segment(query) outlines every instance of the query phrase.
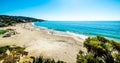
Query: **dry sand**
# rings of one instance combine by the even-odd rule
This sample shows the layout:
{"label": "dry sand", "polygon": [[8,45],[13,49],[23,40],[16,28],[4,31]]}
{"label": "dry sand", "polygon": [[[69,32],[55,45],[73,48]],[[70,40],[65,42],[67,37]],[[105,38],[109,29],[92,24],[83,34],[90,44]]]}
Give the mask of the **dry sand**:
{"label": "dry sand", "polygon": [[[83,41],[85,40],[80,39],[79,41],[74,39],[75,38],[64,36],[56,35],[52,34],[48,34],[48,32],[49,31],[40,29],[30,26],[30,24],[28,23],[24,24],[17,24],[16,26],[12,26],[1,28],[0,29],[8,29],[6,28],[17,29],[15,30],[19,33],[17,34],[7,38],[2,38],[2,35],[0,35],[0,46],[11,45],[13,45],[22,46],[26,48],[25,50],[28,51],[30,56],[43,56],[47,58],[54,58],[56,60],[60,60],[64,61],[68,63],[76,63],[76,57],[80,49],[81,50],[86,51],[85,47],[84,49],[83,46]],[[83,38],[82,36],[81,38]]]}

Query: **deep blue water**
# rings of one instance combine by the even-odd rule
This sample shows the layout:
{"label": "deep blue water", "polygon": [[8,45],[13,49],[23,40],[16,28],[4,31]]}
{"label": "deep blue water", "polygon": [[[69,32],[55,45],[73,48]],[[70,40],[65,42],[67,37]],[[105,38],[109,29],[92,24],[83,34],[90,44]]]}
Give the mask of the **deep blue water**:
{"label": "deep blue water", "polygon": [[44,22],[35,22],[34,25],[36,26],[40,26],[45,27],[49,29],[52,29],[65,32],[67,31],[79,34],[82,34],[88,36],[99,36],[97,35],[102,36],[113,39],[120,41],[120,21],[46,21]]}

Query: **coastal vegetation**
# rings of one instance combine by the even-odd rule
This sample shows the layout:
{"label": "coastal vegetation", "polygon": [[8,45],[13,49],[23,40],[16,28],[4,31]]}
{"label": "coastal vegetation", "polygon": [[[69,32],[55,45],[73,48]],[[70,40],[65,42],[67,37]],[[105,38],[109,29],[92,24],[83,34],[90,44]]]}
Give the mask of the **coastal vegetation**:
{"label": "coastal vegetation", "polygon": [[[23,50],[25,49],[25,48],[17,46],[2,46],[4,47],[0,47],[0,63],[16,63],[20,61],[20,59],[24,58],[24,57],[28,57],[26,55],[29,53]],[[23,63],[28,59],[26,58],[23,60],[22,61]],[[29,63],[31,61],[29,58]],[[22,57],[23,58],[21,58],[21,57]]]}
{"label": "coastal vegetation", "polygon": [[82,51],[81,50],[77,56],[77,63],[120,63],[120,43],[116,42],[112,40],[109,40],[103,37],[99,36],[96,37],[91,37],[93,38],[90,37],[86,39],[84,43],[84,47],[86,47],[87,51],[87,53],[85,53]]}
{"label": "coastal vegetation", "polygon": [[14,46],[2,46],[4,47],[0,47],[0,63],[66,63],[62,61],[56,61],[53,59],[46,59],[42,57],[35,58],[34,56],[29,57],[28,54],[28,52],[24,51],[26,49],[24,47]]}
{"label": "coastal vegetation", "polygon": [[33,63],[66,63],[62,61],[56,61],[53,59],[43,59],[43,57],[39,57],[39,58],[34,59]]}
{"label": "coastal vegetation", "polygon": [[4,15],[0,15],[0,27],[12,26],[18,23],[22,23],[35,22],[40,22],[45,20],[33,18],[29,17],[17,16],[12,16]]}
{"label": "coastal vegetation", "polygon": [[2,30],[1,28],[0,33],[1,36],[3,34],[2,38],[3,36],[3,38],[8,37],[12,37],[10,36],[15,35],[19,33],[14,29],[7,28],[9,29],[7,29]]}
{"label": "coastal vegetation", "polygon": [[6,33],[8,31],[4,30],[0,30],[0,35]]}

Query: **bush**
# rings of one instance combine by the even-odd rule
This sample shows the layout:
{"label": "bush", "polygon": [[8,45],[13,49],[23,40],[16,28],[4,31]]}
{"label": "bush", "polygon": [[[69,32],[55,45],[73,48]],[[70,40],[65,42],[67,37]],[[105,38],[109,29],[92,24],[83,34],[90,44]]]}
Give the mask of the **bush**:
{"label": "bush", "polygon": [[[28,52],[24,51],[25,49],[25,48],[17,46],[3,46],[5,47],[0,47],[0,61],[3,60],[5,60],[1,63],[66,63],[62,61],[56,61],[53,59],[46,59],[42,57],[37,58],[33,57],[26,56],[28,55]],[[10,54],[7,54],[6,52],[8,49]]]}
{"label": "bush", "polygon": [[35,57],[33,63],[66,63],[62,61],[57,61],[57,62],[53,59],[45,59],[42,57],[37,58],[35,60]]}
{"label": "bush", "polygon": [[120,53],[119,55],[120,51],[120,43],[116,42],[112,40],[109,40],[103,37],[99,36],[95,37],[90,38],[92,37],[90,37],[86,39],[84,43],[84,47],[88,48],[87,49],[87,53],[79,53],[77,56],[77,63],[120,63]]}
{"label": "bush", "polygon": [[0,47],[0,54],[5,53],[7,49],[10,49],[10,46],[3,46],[5,47]]}
{"label": "bush", "polygon": [[[20,60],[20,56],[23,55],[27,55],[24,53],[28,53],[27,52],[23,50],[26,49],[21,47],[15,46],[3,46],[5,47],[0,47],[0,61],[3,60],[5,60],[1,63],[15,63]],[[8,51],[9,51],[9,53],[5,53]]]}
{"label": "bush", "polygon": [[6,30],[0,30],[0,34],[3,34],[7,32]]}

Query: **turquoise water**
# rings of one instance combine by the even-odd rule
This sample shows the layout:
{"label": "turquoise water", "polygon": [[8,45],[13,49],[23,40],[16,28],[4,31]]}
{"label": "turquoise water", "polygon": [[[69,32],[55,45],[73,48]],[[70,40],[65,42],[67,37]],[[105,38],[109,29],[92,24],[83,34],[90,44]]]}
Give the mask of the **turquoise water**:
{"label": "turquoise water", "polygon": [[120,21],[46,21],[44,22],[35,22],[34,25],[37,26],[45,27],[49,29],[53,29],[58,31],[67,32],[67,31],[79,34],[82,34],[88,36],[99,36],[97,35],[102,36],[112,39],[114,39],[120,41]]}

